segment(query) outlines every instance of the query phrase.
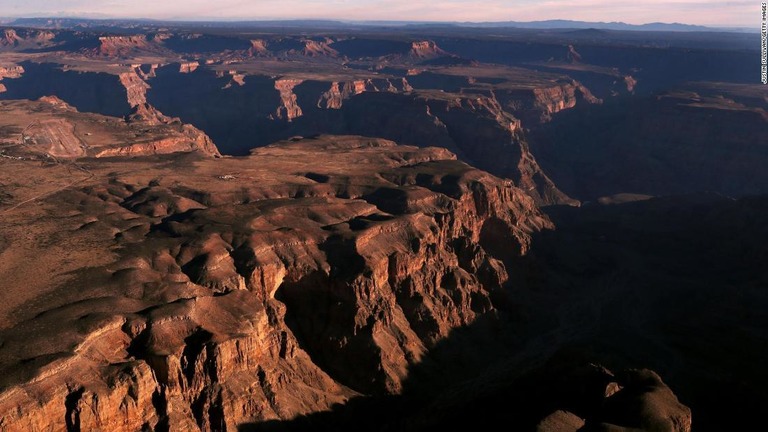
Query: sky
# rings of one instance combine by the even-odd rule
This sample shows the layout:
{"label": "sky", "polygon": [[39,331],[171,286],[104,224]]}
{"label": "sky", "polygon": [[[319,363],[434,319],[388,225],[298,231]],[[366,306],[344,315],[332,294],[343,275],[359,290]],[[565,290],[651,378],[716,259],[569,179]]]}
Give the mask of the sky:
{"label": "sky", "polygon": [[407,21],[530,21],[554,19],[589,21],[620,21],[632,24],[655,22],[674,22],[725,27],[760,27],[760,0],[721,1],[665,0],[439,0],[430,1],[420,0],[0,0],[0,16],[10,17],[31,16],[65,16],[119,18],[141,18],[197,20],[210,19],[233,20],[287,19],[382,20]]}

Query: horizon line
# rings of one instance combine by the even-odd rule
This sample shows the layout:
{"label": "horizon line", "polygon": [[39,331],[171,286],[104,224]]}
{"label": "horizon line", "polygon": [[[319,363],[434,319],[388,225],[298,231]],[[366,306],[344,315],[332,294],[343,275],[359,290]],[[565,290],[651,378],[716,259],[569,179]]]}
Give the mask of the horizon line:
{"label": "horizon line", "polygon": [[655,21],[638,24],[629,23],[622,21],[594,21],[572,20],[557,18],[539,20],[521,21],[510,20],[492,21],[423,20],[396,20],[392,19],[384,20],[350,19],[316,18],[290,18],[286,17],[274,18],[204,17],[175,17],[163,18],[107,16],[69,15],[19,15],[17,16],[0,16],[0,20],[43,19],[55,20],[59,19],[105,21],[113,20],[190,23],[248,23],[271,22],[328,22],[350,24],[376,23],[381,24],[503,24],[507,23],[524,24],[530,24],[556,22],[586,24],[611,25],[621,25],[635,27],[639,27],[655,25],[682,26],[716,30],[721,29],[752,29],[752,27],[743,25],[715,25],[693,24],[681,22],[673,22]]}

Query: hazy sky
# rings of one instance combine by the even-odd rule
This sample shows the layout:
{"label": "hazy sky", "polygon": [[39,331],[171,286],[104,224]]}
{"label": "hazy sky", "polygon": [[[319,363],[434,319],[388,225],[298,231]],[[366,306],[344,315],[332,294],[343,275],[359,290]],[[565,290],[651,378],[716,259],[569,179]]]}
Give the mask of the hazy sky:
{"label": "hazy sky", "polygon": [[527,21],[553,19],[563,19],[593,21],[621,21],[636,24],[651,22],[672,22],[724,26],[759,26],[760,0],[719,1],[669,0],[488,0],[484,1],[464,0],[210,0],[0,0],[0,16],[52,16],[56,15],[75,16],[134,17],[165,19],[265,19],[310,18],[361,20],[464,21]]}

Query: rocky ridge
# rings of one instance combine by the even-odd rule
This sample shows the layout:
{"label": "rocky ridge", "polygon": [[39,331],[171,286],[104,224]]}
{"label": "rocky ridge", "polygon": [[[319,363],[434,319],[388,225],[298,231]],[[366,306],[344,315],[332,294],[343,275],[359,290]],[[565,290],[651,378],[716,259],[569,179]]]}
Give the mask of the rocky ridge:
{"label": "rocky ridge", "polygon": [[80,113],[73,107],[57,97],[51,96],[34,101],[0,101],[0,110],[4,115],[0,125],[6,132],[0,136],[0,140],[3,144],[0,154],[10,157],[33,160],[66,159],[85,157],[141,156],[179,152],[197,152],[205,155],[219,157],[219,150],[206,134],[194,127],[163,115],[148,105],[140,106],[125,120],[93,114]]}
{"label": "rocky ridge", "polygon": [[[94,178],[80,187],[51,196],[44,207],[71,215],[63,234],[84,245],[97,238],[93,251],[113,248],[114,261],[94,273],[84,268],[89,280],[74,297],[67,293],[56,306],[40,303],[1,333],[0,361],[5,372],[0,405],[5,430],[64,429],[171,429],[232,430],[241,422],[283,418],[325,409],[359,393],[399,392],[409,365],[419,362],[426,350],[454,329],[494,310],[493,296],[508,280],[503,259],[526,253],[530,232],[551,226],[526,194],[506,182],[466,166],[444,149],[400,147],[391,142],[350,137],[322,137],[258,149],[244,159],[196,160],[189,171],[154,169],[136,171],[119,159],[94,166]],[[10,227],[2,232],[6,237],[20,234]],[[48,288],[70,290],[68,284]]]}
{"label": "rocky ridge", "polygon": [[1,81],[5,78],[19,78],[24,72],[24,67],[16,65],[10,66],[0,66],[0,93],[7,91],[7,89]]}

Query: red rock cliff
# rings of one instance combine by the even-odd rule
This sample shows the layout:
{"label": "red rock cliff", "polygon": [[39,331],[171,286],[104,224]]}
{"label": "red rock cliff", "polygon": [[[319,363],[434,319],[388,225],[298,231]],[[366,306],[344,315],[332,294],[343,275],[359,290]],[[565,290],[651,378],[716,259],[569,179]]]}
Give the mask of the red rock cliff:
{"label": "red rock cliff", "polygon": [[[186,170],[165,171],[160,164],[116,173],[125,162],[113,160],[91,167],[95,176],[82,187],[54,195],[35,211],[72,214],[66,228],[52,218],[35,229],[57,231],[93,253],[116,247],[115,253],[82,264],[77,297],[42,303],[10,321],[0,349],[1,370],[0,423],[6,431],[49,430],[95,430],[132,431],[142,429],[203,430],[234,430],[243,422],[283,419],[326,409],[359,393],[399,392],[409,367],[453,329],[495,309],[490,296],[509,278],[500,255],[510,258],[527,252],[531,232],[550,226],[526,194],[504,181],[465,165],[444,149],[400,147],[391,142],[350,137],[323,137],[257,149],[250,157],[197,161]],[[41,272],[56,271],[64,257],[40,251]],[[10,223],[1,233],[15,245],[19,234]],[[3,214],[7,222],[26,215],[13,212]],[[95,273],[88,269],[96,262],[104,263]]]}

